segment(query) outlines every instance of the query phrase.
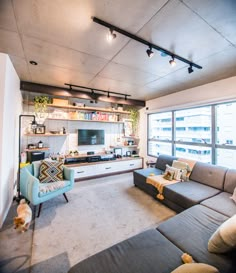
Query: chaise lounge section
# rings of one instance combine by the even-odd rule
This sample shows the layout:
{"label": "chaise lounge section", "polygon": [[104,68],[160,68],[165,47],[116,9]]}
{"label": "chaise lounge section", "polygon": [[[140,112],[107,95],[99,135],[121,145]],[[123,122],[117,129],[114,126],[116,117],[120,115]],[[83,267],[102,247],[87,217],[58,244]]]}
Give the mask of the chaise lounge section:
{"label": "chaise lounge section", "polygon": [[[196,262],[209,264],[217,268],[222,273],[231,273],[235,272],[236,264],[236,250],[222,254],[216,254],[208,251],[208,242],[214,232],[228,219],[236,213],[236,205],[230,197],[236,186],[236,170],[229,169],[222,167],[204,163],[196,162],[188,181],[169,185],[165,187],[163,193],[165,197],[161,202],[180,213],[160,224],[156,229],[149,230],[132,237],[101,252],[77,264],[70,269],[69,273],[90,273],[94,272],[99,273],[129,273],[133,272],[140,273],[154,272],[159,273],[169,273],[182,264],[181,257],[182,253],[187,253],[191,255]],[[176,157],[161,155],[157,160],[155,168],[150,168],[134,171],[134,185],[157,199],[158,190],[153,186],[145,182],[150,174],[159,175],[164,172],[167,164],[171,166]]]}

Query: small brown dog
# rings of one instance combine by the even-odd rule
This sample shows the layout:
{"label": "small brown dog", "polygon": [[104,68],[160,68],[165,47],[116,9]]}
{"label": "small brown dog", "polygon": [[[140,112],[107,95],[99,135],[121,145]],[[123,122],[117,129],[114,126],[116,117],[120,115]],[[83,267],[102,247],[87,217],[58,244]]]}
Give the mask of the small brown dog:
{"label": "small brown dog", "polygon": [[18,216],[14,218],[14,223],[15,227],[13,228],[18,229],[22,232],[23,232],[27,231],[30,225],[32,218],[32,211],[28,204],[27,203],[25,199],[22,199],[20,202],[20,203],[17,208],[17,214]]}

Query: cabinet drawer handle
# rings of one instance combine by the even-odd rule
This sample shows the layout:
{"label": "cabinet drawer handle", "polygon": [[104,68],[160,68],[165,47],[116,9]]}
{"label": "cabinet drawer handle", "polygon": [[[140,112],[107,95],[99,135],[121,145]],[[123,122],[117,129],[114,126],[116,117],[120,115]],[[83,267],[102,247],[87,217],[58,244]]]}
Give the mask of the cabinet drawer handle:
{"label": "cabinet drawer handle", "polygon": [[104,169],[111,169],[111,167],[107,167]]}
{"label": "cabinet drawer handle", "polygon": [[80,173],[84,173],[84,171],[78,171],[77,173],[79,174]]}
{"label": "cabinet drawer handle", "polygon": [[130,166],[134,166],[134,164],[130,164]]}

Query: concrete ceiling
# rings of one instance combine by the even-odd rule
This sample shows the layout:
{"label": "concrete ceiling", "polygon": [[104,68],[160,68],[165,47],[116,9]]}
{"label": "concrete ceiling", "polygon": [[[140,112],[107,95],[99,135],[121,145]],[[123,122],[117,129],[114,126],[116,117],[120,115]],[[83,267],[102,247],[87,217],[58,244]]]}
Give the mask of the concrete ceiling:
{"label": "concrete ceiling", "polygon": [[[0,52],[8,53],[21,80],[64,87],[64,83],[80,85],[129,94],[132,99],[147,100],[236,75],[236,0],[109,0],[56,0],[52,1],[44,0],[0,0]],[[162,57],[157,50],[153,58],[149,59],[146,54],[146,46],[117,33],[117,38],[110,43],[106,39],[107,29],[93,22],[91,16],[95,16],[101,19],[147,40],[204,67],[202,70],[194,69],[194,73],[188,74],[187,65],[179,61],[173,69],[169,64],[170,56]],[[39,63],[36,67],[29,64],[30,59]]]}

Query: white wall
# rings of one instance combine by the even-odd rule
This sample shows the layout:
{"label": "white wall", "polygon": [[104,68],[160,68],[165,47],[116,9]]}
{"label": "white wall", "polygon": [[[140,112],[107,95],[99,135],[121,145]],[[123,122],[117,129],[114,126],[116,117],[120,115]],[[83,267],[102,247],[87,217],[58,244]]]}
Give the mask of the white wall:
{"label": "white wall", "polygon": [[154,112],[161,112],[170,110],[174,110],[184,108],[189,108],[195,106],[210,104],[225,101],[236,100],[236,77],[232,77],[230,78],[218,81],[208,84],[189,89],[155,99],[147,101],[146,106],[149,110],[142,109],[140,112],[140,127],[143,129],[140,133],[140,138],[141,140],[140,147],[142,147],[140,155],[147,159],[154,159],[147,156],[147,114]]}
{"label": "white wall", "polygon": [[17,179],[18,161],[18,117],[21,111],[21,102],[20,81],[8,56],[0,53],[0,95],[1,99],[0,106],[0,227],[1,227],[7,214],[13,198],[14,192],[14,185]]}

